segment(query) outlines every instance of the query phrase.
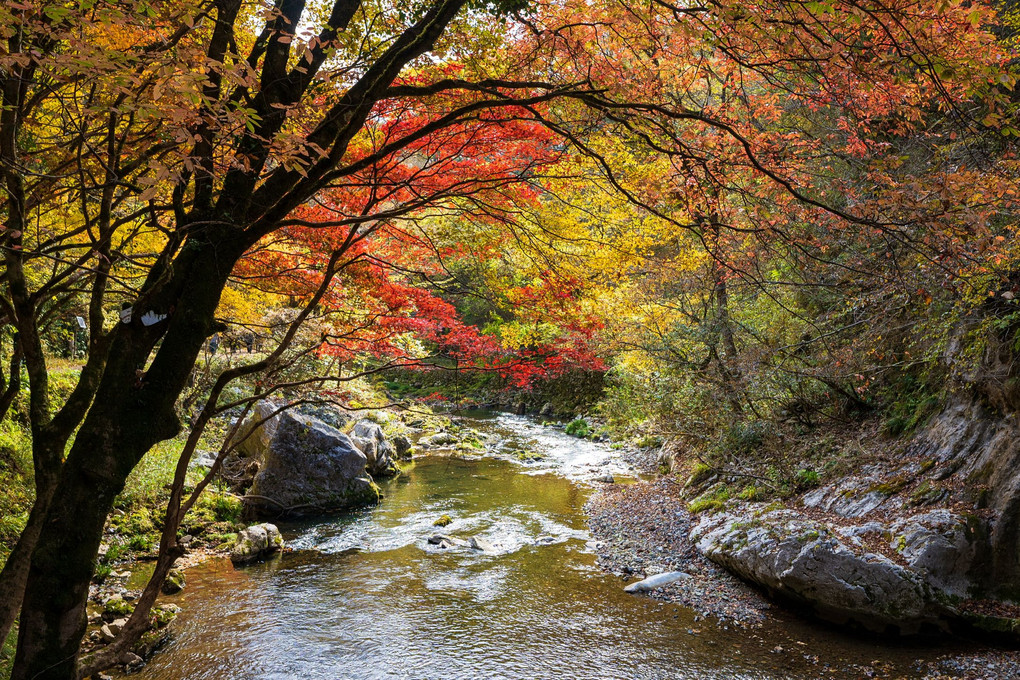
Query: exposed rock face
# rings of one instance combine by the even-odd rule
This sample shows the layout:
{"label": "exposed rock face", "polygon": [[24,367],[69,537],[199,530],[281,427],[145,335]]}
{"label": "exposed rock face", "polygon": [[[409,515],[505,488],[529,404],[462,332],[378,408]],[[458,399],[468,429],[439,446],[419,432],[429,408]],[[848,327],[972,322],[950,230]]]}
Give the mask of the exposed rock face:
{"label": "exposed rock face", "polygon": [[367,470],[374,476],[391,476],[399,472],[394,461],[397,452],[391,444],[386,440],[381,427],[377,424],[369,420],[362,420],[356,423],[352,431],[352,441],[367,458]]}
{"label": "exposed rock face", "polygon": [[[755,514],[753,507],[744,506],[735,512],[724,512],[704,517],[691,533],[699,551],[720,565],[774,593],[809,606],[821,617],[839,623],[852,622],[870,630],[881,632],[893,629],[903,633],[916,633],[927,624],[942,627],[955,615],[952,594],[938,586],[920,564],[929,556],[923,549],[910,551],[919,564],[900,564],[886,556],[868,551],[863,539],[882,528],[876,523],[860,527],[851,527],[835,532],[825,525],[786,508]],[[920,521],[903,527],[919,546],[925,523]]]}
{"label": "exposed rock face", "polygon": [[237,541],[230,554],[231,561],[235,564],[246,564],[257,560],[283,548],[284,544],[282,537],[277,527],[272,524],[264,523],[248,527],[238,534]]}
{"label": "exposed rock face", "polygon": [[[960,619],[987,630],[1020,636],[1020,619],[986,612],[1010,612],[1011,607],[997,607],[997,602],[1020,603],[1020,357],[1015,349],[1016,323],[998,337],[988,337],[980,363],[966,357],[967,331],[981,327],[978,314],[950,339],[943,359],[955,383],[947,404],[902,448],[891,442],[889,452],[798,499],[809,512],[791,508],[756,513],[754,506],[730,503],[721,514],[702,518],[692,535],[703,554],[752,582],[811,606],[828,619],[855,621],[871,629],[894,626],[908,633],[925,624]],[[992,306],[980,313],[999,314]]]}
{"label": "exposed rock face", "polygon": [[309,514],[377,502],[380,495],[366,467],[368,463],[366,455],[342,432],[308,416],[287,412],[270,416],[277,407],[267,400],[258,404],[252,417],[241,429],[247,436],[242,450],[254,460],[257,470],[245,500],[246,514],[267,517],[293,514]]}
{"label": "exposed rock face", "polygon": [[[1020,560],[1017,556],[1020,549],[1020,427],[1015,416],[1005,418],[993,411],[978,398],[954,401],[934,420],[914,445],[916,452],[936,462],[936,467],[932,471],[933,484],[961,488],[948,499],[964,503],[987,514],[988,521],[975,518],[975,529],[985,534],[986,563],[977,577],[981,586],[989,592],[1015,598],[1020,595]],[[953,485],[946,482],[951,478],[963,483]]]}

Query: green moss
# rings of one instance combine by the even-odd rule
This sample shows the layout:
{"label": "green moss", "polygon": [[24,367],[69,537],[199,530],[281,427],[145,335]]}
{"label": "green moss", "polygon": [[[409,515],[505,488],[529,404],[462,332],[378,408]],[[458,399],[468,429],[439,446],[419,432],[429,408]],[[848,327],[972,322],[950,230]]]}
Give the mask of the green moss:
{"label": "green moss", "polygon": [[546,457],[543,454],[533,451],[523,449],[514,452],[514,456],[519,460],[523,462],[533,462],[542,460]]}
{"label": "green moss", "polygon": [[122,597],[116,596],[107,601],[105,605],[102,613],[104,620],[110,621],[128,616],[134,611],[134,605],[123,599]]}
{"label": "green moss", "polygon": [[703,462],[698,462],[693,467],[687,482],[687,486],[696,486],[702,483],[711,477],[715,473],[715,469],[711,466]]}
{"label": "green moss", "polygon": [[908,504],[912,506],[928,505],[939,501],[946,495],[947,491],[929,480],[925,480],[911,493],[908,499]]}
{"label": "green moss", "polygon": [[217,550],[229,550],[237,543],[237,533],[233,532],[229,533],[212,533],[207,535],[207,540],[209,544],[215,546]]}
{"label": "green moss", "polygon": [[452,521],[451,517],[446,513],[433,522],[433,526],[441,527],[445,527],[449,525]]}
{"label": "green moss", "polygon": [[152,613],[153,622],[156,628],[164,628],[174,620],[180,612],[180,608],[173,605],[162,605],[153,608]]}
{"label": "green moss", "polygon": [[866,493],[876,492],[886,496],[891,496],[896,494],[909,484],[908,480],[902,477],[895,477],[873,485],[867,489]]}
{"label": "green moss", "polygon": [[739,491],[741,492],[736,497],[742,500],[753,502],[765,500],[768,495],[767,491],[758,486],[750,485]]}
{"label": "green moss", "polygon": [[719,484],[710,489],[690,502],[688,506],[688,511],[693,514],[698,514],[710,510],[719,510],[725,507],[725,503],[731,496],[729,488],[724,485]]}
{"label": "green moss", "polygon": [[186,584],[185,574],[179,569],[171,569],[167,575],[161,588],[163,593],[169,595],[175,594],[183,590]]}

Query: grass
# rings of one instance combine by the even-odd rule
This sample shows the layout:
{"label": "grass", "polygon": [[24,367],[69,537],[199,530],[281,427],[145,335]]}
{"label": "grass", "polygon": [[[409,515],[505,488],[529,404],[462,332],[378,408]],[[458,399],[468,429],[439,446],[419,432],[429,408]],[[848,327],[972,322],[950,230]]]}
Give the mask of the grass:
{"label": "grass", "polygon": [[26,431],[10,421],[0,422],[0,567],[4,564],[9,554],[25,525],[34,497],[31,450],[31,441]]}
{"label": "grass", "polygon": [[16,621],[7,638],[0,649],[0,678],[9,678],[11,674],[18,633],[18,626]]}

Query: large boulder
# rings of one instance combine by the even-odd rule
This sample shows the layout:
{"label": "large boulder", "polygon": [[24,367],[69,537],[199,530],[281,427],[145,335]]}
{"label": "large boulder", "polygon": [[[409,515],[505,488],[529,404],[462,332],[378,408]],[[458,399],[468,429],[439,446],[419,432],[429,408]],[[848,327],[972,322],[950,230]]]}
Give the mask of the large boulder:
{"label": "large boulder", "polygon": [[[917,567],[869,550],[865,537],[871,533],[889,534],[880,526],[847,527],[837,531],[796,511],[781,509],[755,513],[745,506],[734,512],[723,512],[703,517],[691,534],[699,551],[713,561],[774,594],[810,607],[821,617],[837,623],[854,623],[869,630],[880,632],[895,630],[902,633],[917,633],[927,626],[944,628],[955,615],[953,594],[939,587],[920,566],[925,550],[914,551],[920,560]],[[931,524],[921,521],[913,525],[919,527]],[[924,540],[911,537],[919,546]]]}
{"label": "large boulder", "polygon": [[271,400],[266,399],[256,403],[250,414],[241,424],[232,440],[235,444],[237,455],[258,460],[269,446],[275,434],[279,418],[277,411],[281,405]]}
{"label": "large boulder", "polygon": [[381,427],[374,422],[366,419],[357,422],[352,430],[352,441],[367,458],[367,470],[374,476],[392,476],[399,471],[394,461],[397,453],[392,444],[386,440]]}
{"label": "large boulder", "polygon": [[263,523],[246,528],[238,534],[237,540],[230,554],[231,561],[235,564],[245,564],[255,561],[280,550],[284,547],[283,539],[277,527],[273,524]]}
{"label": "large boulder", "polygon": [[251,433],[245,441],[245,450],[257,464],[257,471],[245,499],[245,511],[249,516],[274,517],[284,515],[311,514],[378,502],[379,493],[366,467],[368,462],[366,455],[342,432],[313,418],[285,411],[266,419],[266,412],[271,414],[274,408],[263,402],[257,405],[251,421],[240,429]]}
{"label": "large boulder", "polygon": [[303,415],[313,418],[337,429],[344,429],[353,419],[351,415],[346,411],[339,407],[329,403],[309,403],[298,406],[298,412]]}

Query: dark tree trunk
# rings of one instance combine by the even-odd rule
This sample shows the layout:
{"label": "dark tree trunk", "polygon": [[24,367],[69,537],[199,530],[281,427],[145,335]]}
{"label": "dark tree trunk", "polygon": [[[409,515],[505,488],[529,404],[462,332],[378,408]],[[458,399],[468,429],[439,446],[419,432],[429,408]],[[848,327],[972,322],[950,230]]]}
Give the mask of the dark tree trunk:
{"label": "dark tree trunk", "polygon": [[[13,680],[76,679],[79,647],[86,625],[85,605],[106,518],[132,469],[155,443],[175,436],[180,428],[174,405],[205,339],[213,328],[213,315],[228,274],[240,251],[225,239],[216,244],[193,242],[184,248],[174,264],[174,275],[142,297],[149,301],[148,309],[162,313],[172,312],[168,320],[146,328],[137,320],[143,309],[137,309],[134,322],[119,329],[96,398],[71,448],[31,559],[23,605]],[[147,373],[139,374],[150,351],[164,330],[163,342]]]}

